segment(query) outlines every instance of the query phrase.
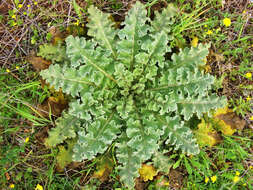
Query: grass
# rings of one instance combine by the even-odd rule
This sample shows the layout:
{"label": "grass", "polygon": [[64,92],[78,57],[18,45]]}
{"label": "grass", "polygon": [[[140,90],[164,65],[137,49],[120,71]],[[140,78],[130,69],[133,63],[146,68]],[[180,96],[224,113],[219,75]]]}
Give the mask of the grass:
{"label": "grass", "polygon": [[[4,189],[35,189],[38,184],[45,189],[97,189],[112,189],[123,190],[116,170],[112,170],[105,181],[102,180],[105,175],[95,178],[94,173],[101,171],[100,164],[104,157],[98,157],[91,162],[71,163],[64,170],[59,170],[57,158],[60,149],[50,149],[44,146],[44,141],[47,136],[47,131],[54,126],[55,117],[50,106],[46,111],[50,112],[49,116],[41,114],[39,105],[56,94],[41,82],[38,74],[27,60],[27,56],[31,56],[32,51],[37,52],[40,45],[46,43],[63,39],[65,34],[76,33],[85,33],[87,6],[94,4],[102,10],[112,13],[115,21],[120,22],[131,5],[131,1],[98,0],[94,1],[37,1],[16,1],[11,2],[6,0],[0,5],[0,33],[2,37],[0,43],[1,54],[0,65],[0,174],[0,186]],[[252,75],[253,33],[252,23],[253,3],[248,2],[239,2],[235,5],[232,1],[223,2],[218,0],[207,1],[203,0],[194,1],[186,0],[177,0],[173,1],[165,0],[145,0],[148,13],[151,18],[154,11],[162,8],[168,3],[174,3],[179,9],[179,15],[176,20],[176,25],[173,32],[177,38],[174,45],[175,49],[189,46],[194,37],[198,39],[199,43],[212,43],[205,70],[216,76],[217,80],[216,91],[221,95],[226,95],[229,100],[229,106],[246,124],[243,130],[239,130],[234,136],[222,136],[223,140],[220,144],[212,147],[202,147],[200,155],[188,157],[178,152],[171,151],[167,156],[171,164],[170,174],[165,175],[165,179],[169,181],[169,186],[161,185],[164,179],[159,181],[158,176],[152,181],[144,183],[141,179],[137,179],[140,189],[166,189],[170,188],[201,189],[252,189],[253,162],[252,157],[252,85]],[[113,154],[113,146],[106,156],[113,160],[113,165],[117,164]],[[232,21],[230,26],[224,26],[223,18],[228,18]],[[65,31],[70,25],[72,30]],[[178,179],[174,179],[176,175]]]}

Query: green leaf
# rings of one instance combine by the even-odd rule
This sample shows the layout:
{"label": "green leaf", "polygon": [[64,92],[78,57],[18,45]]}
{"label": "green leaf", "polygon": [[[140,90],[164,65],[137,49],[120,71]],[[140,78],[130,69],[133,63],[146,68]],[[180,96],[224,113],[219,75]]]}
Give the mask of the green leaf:
{"label": "green leaf", "polygon": [[137,54],[141,47],[141,43],[143,39],[146,36],[149,26],[144,24],[149,20],[147,16],[146,17],[147,12],[144,5],[137,1],[137,2],[133,8],[129,11],[127,16],[122,24],[124,28],[120,30],[118,34],[121,41],[119,41],[117,49],[118,49],[118,58],[125,66],[131,70],[133,70],[135,59],[135,55]]}
{"label": "green leaf", "polygon": [[[82,71],[86,74],[90,74],[91,80],[96,81],[98,81],[95,79],[99,79],[99,81],[103,81],[104,80],[103,75],[107,77],[109,79],[117,83],[117,81],[113,78],[111,74],[114,72],[114,67],[110,64],[112,60],[107,56],[102,53],[106,53],[100,48],[96,48],[96,50],[94,49],[96,44],[97,43],[95,43],[91,41],[87,41],[83,38],[79,38],[79,37],[74,38],[73,36],[69,36],[66,40],[67,48],[67,54],[71,61],[71,65],[74,67],[78,67],[81,63],[85,65],[82,67]],[[99,83],[96,85],[100,85]]]}
{"label": "green leaf", "polygon": [[210,44],[199,44],[196,48],[194,47],[181,49],[178,55],[174,53],[171,58],[172,60],[168,66],[169,69],[173,69],[174,70],[178,68],[184,68],[184,69],[188,68],[192,70],[193,70],[199,66],[201,66],[205,64],[205,59],[209,52],[208,49],[210,46]]}
{"label": "green leaf", "polygon": [[153,22],[151,23],[154,31],[156,32],[160,32],[163,31],[167,34],[169,34],[171,32],[172,24],[175,22],[174,17],[175,16],[177,11],[175,7],[171,4],[169,4],[166,9],[165,9],[160,13],[157,11],[155,11],[155,18]]}
{"label": "green leaf", "polygon": [[214,94],[210,95],[212,96],[203,97],[199,96],[197,98],[195,97],[188,97],[184,99],[182,97],[182,99],[178,101],[179,112],[183,115],[185,120],[189,120],[195,112],[197,114],[198,118],[201,118],[204,112],[209,114],[209,112],[211,109],[215,109],[223,107],[226,105],[226,99],[225,97],[221,97],[221,98]]}
{"label": "green leaf", "polygon": [[184,157],[184,164],[188,173],[188,174],[192,175],[192,169],[186,157]]}
{"label": "green leaf", "polygon": [[104,153],[107,148],[117,136],[118,133],[119,135],[120,130],[119,130],[121,126],[117,124],[115,119],[114,118],[114,114],[116,113],[112,112],[108,117],[102,116],[98,117],[95,121],[89,123],[88,122],[85,130],[80,130],[78,133],[78,140],[73,150],[74,154],[73,155],[73,160],[76,161],[81,161],[85,159],[89,159],[89,160],[93,158],[99,153]]}
{"label": "green leaf", "polygon": [[92,5],[93,6],[90,6],[88,10],[89,16],[89,23],[86,25],[89,27],[88,34],[89,35],[93,37],[98,41],[101,46],[107,48],[109,51],[113,56],[116,59],[117,56],[115,46],[116,45],[115,41],[115,37],[117,33],[117,32],[113,27],[114,23],[109,19],[109,15],[105,13],[102,12]]}
{"label": "green leaf", "polygon": [[162,153],[157,151],[153,156],[152,160],[154,164],[155,168],[157,168],[159,172],[162,172],[166,174],[169,174],[170,170],[171,166],[172,168],[173,163],[172,159],[168,156],[167,156]]}
{"label": "green leaf", "polygon": [[127,127],[126,132],[127,136],[130,140],[127,143],[128,146],[136,150],[136,151],[141,160],[145,160],[149,159],[152,155],[158,148],[158,141],[163,133],[161,127],[155,118],[152,114],[148,114],[150,115],[143,116],[143,120],[142,121],[138,119],[137,120],[138,116],[136,118],[130,117],[127,121]]}
{"label": "green leaf", "polygon": [[53,147],[63,142],[67,139],[74,138],[76,137],[76,133],[81,125],[81,121],[77,118],[65,113],[64,112],[63,116],[56,120],[56,127],[51,129],[49,132],[49,136],[46,140],[45,142],[46,146]]}
{"label": "green leaf", "polygon": [[121,142],[116,144],[117,149],[116,156],[120,164],[117,168],[119,171],[120,178],[123,183],[130,189],[134,189],[135,184],[134,181],[136,177],[139,177],[138,169],[141,168],[141,161],[138,154],[130,147],[127,144],[127,142],[122,140]]}
{"label": "green leaf", "polygon": [[175,145],[175,150],[179,150],[178,149],[182,150],[183,153],[187,153],[189,155],[194,155],[199,153],[199,148],[190,129],[182,124],[184,123],[182,121],[181,123],[179,117],[175,117],[173,118],[166,116],[168,117],[163,118],[160,116],[156,116],[157,119],[164,125],[165,129],[165,131],[163,137],[162,135],[163,139],[167,139],[165,143],[168,144]]}
{"label": "green leaf", "polygon": [[78,96],[81,91],[86,87],[90,85],[94,85],[94,83],[87,81],[85,75],[81,74],[84,72],[81,72],[73,68],[63,67],[58,66],[60,65],[50,65],[49,69],[41,71],[40,74],[46,81],[48,83],[52,85],[56,90],[60,90],[60,87],[64,93],[71,94],[74,98],[74,96]]}
{"label": "green leaf", "polygon": [[75,141],[67,141],[68,147],[66,148],[63,146],[62,145],[58,146],[59,151],[56,157],[57,163],[60,170],[63,170],[66,166],[72,162],[72,158],[73,152],[72,150],[75,143]]}
{"label": "green leaf", "polygon": [[78,4],[77,4],[75,0],[71,0],[73,1],[73,7],[75,11],[79,18],[80,20],[82,16],[81,14],[81,10],[80,12],[81,8]]}

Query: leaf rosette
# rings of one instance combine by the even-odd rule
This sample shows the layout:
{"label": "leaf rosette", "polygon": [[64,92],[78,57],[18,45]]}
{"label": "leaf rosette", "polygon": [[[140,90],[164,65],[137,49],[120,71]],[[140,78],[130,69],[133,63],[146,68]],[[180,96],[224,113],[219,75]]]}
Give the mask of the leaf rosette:
{"label": "leaf rosette", "polygon": [[66,40],[66,54],[69,61],[62,66],[55,64],[51,65],[48,70],[41,71],[41,76],[50,84],[75,98],[69,105],[68,112],[59,120],[58,125],[49,133],[48,146],[55,146],[69,138],[78,138],[73,150],[73,161],[80,161],[87,159],[92,159],[99,154],[103,154],[113,143],[117,147],[116,156],[119,164],[118,169],[122,182],[130,189],[134,189],[134,179],[139,176],[138,170],[143,162],[151,158],[159,149],[159,143],[164,142],[171,145],[189,155],[199,154],[199,148],[191,130],[185,123],[195,114],[200,118],[203,113],[207,113],[212,109],[224,106],[226,100],[210,92],[211,86],[214,82],[214,77],[199,70],[199,66],[204,65],[204,60],[208,54],[209,44],[200,44],[196,47],[182,49],[178,54],[173,53],[170,59],[166,58],[167,53],[171,52],[170,43],[173,37],[170,33],[173,22],[175,10],[169,7],[160,13],[156,11],[154,20],[149,19],[144,5],[138,1],[129,12],[122,24],[122,29],[116,29],[108,14],[104,13],[92,6],[88,9],[89,15],[88,34],[92,39],[69,36]]}

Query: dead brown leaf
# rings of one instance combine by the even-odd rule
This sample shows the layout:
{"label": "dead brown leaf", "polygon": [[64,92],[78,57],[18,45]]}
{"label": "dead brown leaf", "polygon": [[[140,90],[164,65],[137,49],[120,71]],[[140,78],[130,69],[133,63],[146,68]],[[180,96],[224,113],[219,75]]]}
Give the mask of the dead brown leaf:
{"label": "dead brown leaf", "polygon": [[34,56],[32,55],[33,56],[28,56],[27,59],[28,62],[31,63],[36,71],[40,71],[43,70],[48,69],[49,65],[50,67],[51,62],[46,60],[41,57]]}
{"label": "dead brown leaf", "polygon": [[135,190],[144,190],[145,188],[145,184],[141,178],[139,177],[135,179]]}
{"label": "dead brown leaf", "polygon": [[229,113],[217,115],[216,117],[221,120],[223,120],[226,124],[231,126],[232,129],[236,129],[241,130],[245,127],[246,123],[246,121],[239,118],[241,117],[237,116],[234,112],[227,112]]}
{"label": "dead brown leaf", "polygon": [[57,98],[53,97],[49,97],[49,98],[45,100],[41,105],[40,103],[37,107],[37,110],[38,114],[44,117],[48,118],[50,113],[54,116],[60,116],[60,115],[65,108],[67,108],[67,103],[66,101],[62,101]]}
{"label": "dead brown leaf", "polygon": [[66,37],[66,33],[60,31],[60,29],[54,26],[50,27],[52,28],[49,28],[48,32],[51,34],[52,38],[51,42],[52,42],[53,45],[55,45],[63,41],[64,41],[64,40]]}
{"label": "dead brown leaf", "polygon": [[48,126],[44,127],[43,126],[42,130],[38,131],[35,135],[35,138],[42,144],[44,144],[45,140],[48,136],[48,132],[49,128]]}

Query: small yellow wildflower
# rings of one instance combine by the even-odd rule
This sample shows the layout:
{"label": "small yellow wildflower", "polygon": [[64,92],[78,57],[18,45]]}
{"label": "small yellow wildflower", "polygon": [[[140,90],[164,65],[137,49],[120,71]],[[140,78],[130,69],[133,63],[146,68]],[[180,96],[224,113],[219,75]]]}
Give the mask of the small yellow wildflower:
{"label": "small yellow wildflower", "polygon": [[210,30],[209,29],[206,33],[206,34],[211,35],[213,32]]}
{"label": "small yellow wildflower", "polygon": [[248,101],[252,100],[251,99],[251,97],[249,96],[245,99]]}
{"label": "small yellow wildflower", "polygon": [[38,183],[35,189],[36,190],[43,190],[43,187],[39,184]]}
{"label": "small yellow wildflower", "polygon": [[169,186],[170,184],[168,181],[164,183],[164,186]]}
{"label": "small yellow wildflower", "polygon": [[236,171],[235,175],[238,176],[240,175],[240,172]]}
{"label": "small yellow wildflower", "polygon": [[16,19],[16,15],[15,14],[11,16],[13,17],[10,18]]}
{"label": "small yellow wildflower", "polygon": [[194,37],[191,42],[191,46],[193,47],[197,47],[198,43],[198,38],[196,37]]}
{"label": "small yellow wildflower", "polygon": [[18,66],[16,66],[17,71],[20,67]]}
{"label": "small yellow wildflower", "polygon": [[241,13],[245,14],[246,12],[246,10],[245,10]]}
{"label": "small yellow wildflower", "polygon": [[27,5],[28,8],[30,8],[30,5]]}
{"label": "small yellow wildflower", "polygon": [[231,25],[231,19],[230,18],[226,18],[224,19],[223,20],[223,24],[227,27]]}
{"label": "small yellow wildflower", "polygon": [[[253,168],[252,164],[249,168],[249,169],[253,169]],[[253,117],[252,115],[251,118]],[[253,120],[252,118],[251,120]]]}
{"label": "small yellow wildflower", "polygon": [[250,120],[253,121],[253,116],[252,117],[251,115]]}
{"label": "small yellow wildflower", "polygon": [[208,27],[206,23],[205,25],[203,26],[207,28]]}
{"label": "small yellow wildflower", "polygon": [[240,180],[240,177],[236,175],[235,177],[234,175],[233,182],[236,183]]}
{"label": "small yellow wildflower", "polygon": [[215,176],[212,176],[211,179],[212,183],[216,182],[217,178],[216,174]]}
{"label": "small yellow wildflower", "polygon": [[12,189],[16,186],[14,184],[10,184],[9,187],[10,188]]}
{"label": "small yellow wildflower", "polygon": [[15,22],[14,21],[13,26],[16,26],[18,24]]}
{"label": "small yellow wildflower", "polygon": [[79,20],[77,20],[75,24],[77,27],[79,24]]}
{"label": "small yellow wildflower", "polygon": [[27,12],[23,12],[24,15],[27,15]]}
{"label": "small yellow wildflower", "polygon": [[22,8],[24,6],[22,4],[18,4],[18,8]]}
{"label": "small yellow wildflower", "polygon": [[7,70],[5,71],[9,73],[11,71],[9,69],[5,69]]}
{"label": "small yellow wildflower", "polygon": [[29,137],[26,137],[25,142],[26,144],[29,140]]}
{"label": "small yellow wildflower", "polygon": [[209,178],[207,177],[205,177],[205,183],[208,183],[209,182]]}
{"label": "small yellow wildflower", "polygon": [[86,25],[82,24],[82,28],[83,27]]}
{"label": "small yellow wildflower", "polygon": [[35,0],[34,5],[37,5],[39,3],[36,1]]}
{"label": "small yellow wildflower", "polygon": [[250,73],[246,73],[245,77],[250,79],[252,76],[252,74]]}

